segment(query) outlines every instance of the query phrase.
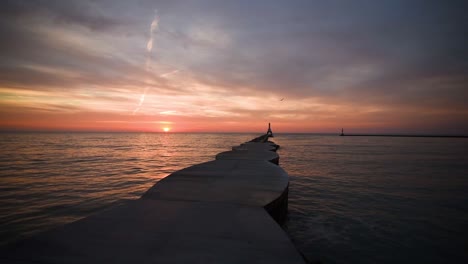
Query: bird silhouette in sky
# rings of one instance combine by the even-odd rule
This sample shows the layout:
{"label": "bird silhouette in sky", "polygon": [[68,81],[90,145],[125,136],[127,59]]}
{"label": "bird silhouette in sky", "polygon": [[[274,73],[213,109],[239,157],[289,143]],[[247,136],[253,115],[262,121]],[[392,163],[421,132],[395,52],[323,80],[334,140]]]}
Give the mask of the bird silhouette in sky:
{"label": "bird silhouette in sky", "polygon": [[280,101],[283,101],[284,99],[285,98],[281,98]]}

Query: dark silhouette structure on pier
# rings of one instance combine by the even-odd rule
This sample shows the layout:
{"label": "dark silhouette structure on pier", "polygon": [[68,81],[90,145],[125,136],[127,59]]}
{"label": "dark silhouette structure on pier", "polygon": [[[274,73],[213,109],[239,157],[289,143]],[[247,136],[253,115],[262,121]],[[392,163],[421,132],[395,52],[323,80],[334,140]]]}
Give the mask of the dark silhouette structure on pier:
{"label": "dark silhouette structure on pier", "polygon": [[[272,133],[270,122],[269,125],[267,133],[260,136],[251,140],[250,142],[259,142],[264,143],[268,141],[269,137],[273,137],[273,131]],[[275,144],[275,146],[279,147],[280,146]]]}
{"label": "dark silhouette structure on pier", "polygon": [[268,130],[266,134],[269,136],[267,137],[274,137],[274,136],[272,132],[270,122],[269,125]]}
{"label": "dark silhouette structure on pier", "polygon": [[269,125],[268,133],[216,155],[213,160],[191,166],[174,172],[160,180],[144,193],[140,199],[128,200],[121,204],[59,228],[0,247],[0,263],[22,263],[27,264],[48,263],[73,263],[77,264],[100,263],[237,263],[306,264],[305,259],[294,246],[288,236],[281,227],[287,217],[288,201],[289,176],[279,165],[278,145],[268,140],[273,134]]}

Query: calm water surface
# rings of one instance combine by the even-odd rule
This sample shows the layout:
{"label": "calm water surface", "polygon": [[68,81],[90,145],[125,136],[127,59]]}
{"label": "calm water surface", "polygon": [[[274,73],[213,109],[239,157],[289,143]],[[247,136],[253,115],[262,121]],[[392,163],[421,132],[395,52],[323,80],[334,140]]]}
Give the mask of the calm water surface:
{"label": "calm water surface", "polygon": [[468,263],[467,247],[468,243],[468,139],[432,138],[356,137],[342,137],[299,135],[283,135],[274,139],[280,146],[281,166],[291,175],[290,198],[290,217],[287,229],[295,243],[310,260],[320,260],[324,263]]}
{"label": "calm water surface", "polygon": [[[319,260],[325,263],[467,263],[468,257],[465,249],[468,242],[468,139],[428,138],[344,137],[330,136],[285,134],[275,136],[274,141],[280,145],[280,165],[291,175],[289,221],[285,227],[296,245],[311,261]],[[257,134],[188,134],[112,133],[39,133],[5,134],[0,134],[0,243],[4,244],[87,216],[106,207],[139,197],[158,180],[179,169],[213,159],[216,154],[253,138]]]}
{"label": "calm water surface", "polygon": [[19,134],[0,134],[0,243],[4,244],[13,240],[82,218],[113,204],[123,202],[128,199],[137,199],[160,179],[177,170],[199,163],[212,160],[217,153],[224,151],[231,145],[237,145],[253,138],[256,134],[187,134],[129,133],[23,133]]}

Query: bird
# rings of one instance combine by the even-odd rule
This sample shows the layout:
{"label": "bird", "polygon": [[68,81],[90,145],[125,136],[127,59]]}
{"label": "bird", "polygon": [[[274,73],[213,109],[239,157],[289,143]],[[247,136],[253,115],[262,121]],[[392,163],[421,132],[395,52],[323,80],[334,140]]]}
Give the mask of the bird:
{"label": "bird", "polygon": [[283,101],[284,99],[285,98],[281,98],[280,101]]}

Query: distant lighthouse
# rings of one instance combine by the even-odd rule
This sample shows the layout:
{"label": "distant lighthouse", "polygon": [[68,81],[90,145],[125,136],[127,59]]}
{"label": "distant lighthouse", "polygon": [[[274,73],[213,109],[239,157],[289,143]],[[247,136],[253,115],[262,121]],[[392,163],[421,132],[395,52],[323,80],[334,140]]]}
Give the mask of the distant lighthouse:
{"label": "distant lighthouse", "polygon": [[268,132],[267,130],[267,135],[270,137],[274,137],[272,132],[270,123],[269,122]]}
{"label": "distant lighthouse", "polygon": [[344,129],[342,128],[340,136],[344,136]]}

